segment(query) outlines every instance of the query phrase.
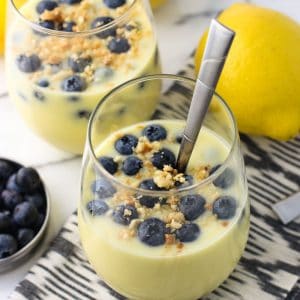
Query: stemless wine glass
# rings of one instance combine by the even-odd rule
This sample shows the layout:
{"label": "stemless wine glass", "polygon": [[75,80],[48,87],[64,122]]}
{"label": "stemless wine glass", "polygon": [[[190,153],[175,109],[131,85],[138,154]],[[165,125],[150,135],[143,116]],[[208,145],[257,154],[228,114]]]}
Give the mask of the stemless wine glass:
{"label": "stemless wine glass", "polygon": [[[234,118],[226,103],[216,94],[214,95],[193,153],[191,161],[196,162],[207,158],[218,161],[220,153],[218,146],[227,150],[221,165],[212,166],[208,177],[196,182],[192,182],[167,190],[144,189],[139,186],[140,174],[128,181],[119,179],[125,168],[122,164],[127,156],[118,154],[113,148],[110,153],[116,153],[115,160],[118,170],[113,170],[99,160],[100,152],[114,146],[111,138],[117,130],[116,138],[122,137],[122,127],[135,128],[134,134],[141,132],[149,120],[141,108],[139,112],[130,106],[123,112],[121,123],[117,117],[119,99],[130,94],[134,97],[141,85],[145,88],[140,99],[142,108],[150,95],[147,86],[161,87],[160,92],[156,94],[161,104],[153,117],[156,124],[160,124],[167,129],[167,138],[164,145],[173,143],[171,149],[175,149],[174,142],[178,139],[178,129],[183,130],[189,103],[195,86],[195,80],[173,75],[153,75],[132,80],[114,89],[99,102],[89,121],[87,141],[83,159],[81,190],[81,199],[78,210],[79,227],[82,244],[88,259],[97,273],[109,286],[130,299],[171,299],[175,300],[196,299],[212,291],[226,279],[236,266],[242,254],[247,240],[249,225],[249,205],[243,158],[240,151],[239,138]],[[193,207],[193,200],[186,204],[184,199],[202,199],[206,203],[199,217],[198,207]],[[179,226],[176,219],[185,208],[184,216],[189,222]],[[200,228],[196,240],[193,232],[189,233],[187,227],[195,227],[195,223]],[[153,215],[160,220],[149,225],[146,221]],[[161,233],[161,225],[166,227],[165,235]],[[227,206],[231,201],[235,201],[235,207]],[[178,153],[179,145],[178,140],[175,152]],[[150,146],[146,143],[144,150]],[[155,148],[160,145],[157,141]]]}
{"label": "stemless wine glass", "polygon": [[[159,56],[155,34],[153,28],[151,10],[148,2],[141,0],[114,1],[94,0],[59,1],[25,0],[19,6],[20,0],[9,0],[8,11],[8,28],[6,48],[6,72],[8,81],[9,93],[19,112],[29,126],[39,135],[52,144],[64,150],[75,153],[82,153],[85,139],[88,120],[91,113],[100,99],[113,88],[130,79],[147,74],[160,72]],[[128,99],[126,95],[119,99],[120,114],[132,102],[151,115],[156,104],[156,98],[151,98],[141,108],[138,95],[135,99]],[[138,90],[144,91],[141,85]]]}

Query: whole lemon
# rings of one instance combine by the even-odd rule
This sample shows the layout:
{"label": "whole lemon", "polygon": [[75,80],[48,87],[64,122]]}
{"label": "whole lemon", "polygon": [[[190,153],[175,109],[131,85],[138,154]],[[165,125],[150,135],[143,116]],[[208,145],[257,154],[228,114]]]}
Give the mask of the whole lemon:
{"label": "whole lemon", "polygon": [[0,55],[2,55],[4,51],[4,47],[5,33],[5,22],[6,4],[6,0],[2,0],[0,3]]}
{"label": "whole lemon", "polygon": [[[1,56],[4,52],[5,44],[5,35],[6,9],[6,2],[10,1],[8,0],[0,0],[0,54]],[[13,2],[17,9],[21,7],[26,1],[27,0],[14,0]],[[14,14],[10,15],[13,16],[13,15]]]}
{"label": "whole lemon", "polygon": [[[264,135],[275,139],[286,140],[295,136],[299,133],[300,125],[300,25],[281,13],[268,9],[248,4],[235,4],[222,12],[218,19],[222,23],[235,31],[236,35],[216,90],[227,102],[233,111],[237,120],[239,129],[242,132],[257,135]],[[195,58],[196,71],[198,72],[207,36],[207,31],[200,41]]]}

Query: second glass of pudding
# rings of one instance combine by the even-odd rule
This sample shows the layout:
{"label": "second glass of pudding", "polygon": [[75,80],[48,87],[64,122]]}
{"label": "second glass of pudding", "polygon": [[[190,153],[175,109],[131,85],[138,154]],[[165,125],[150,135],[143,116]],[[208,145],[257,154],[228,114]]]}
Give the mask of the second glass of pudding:
{"label": "second glass of pudding", "polygon": [[[249,205],[243,158],[240,152],[239,138],[234,118],[227,105],[218,95],[214,95],[186,172],[180,174],[176,169],[176,160],[184,127],[188,107],[187,103],[191,99],[195,84],[191,79],[169,75],[155,75],[137,79],[124,84],[110,92],[98,105],[90,119],[82,172],[82,195],[78,210],[80,237],[87,257],[98,275],[110,286],[118,292],[131,299],[148,300],[168,299],[179,300],[188,300],[197,299],[211,292],[227,278],[236,266],[243,252],[248,237],[249,221]],[[150,120],[143,117],[142,108],[137,111],[130,106],[124,111],[122,125],[115,116],[118,108],[118,99],[142,86],[149,86],[162,86],[161,93],[157,100],[161,100],[160,110]]]}
{"label": "second glass of pudding", "polygon": [[[160,72],[160,66],[156,38],[153,28],[151,10],[149,4],[142,0],[26,0],[22,1],[8,0],[8,28],[6,48],[6,71],[10,96],[21,115],[29,126],[39,135],[52,144],[64,150],[75,153],[82,153],[84,146],[87,124],[90,114],[103,96],[113,88],[130,79],[148,74]],[[137,106],[146,117],[150,117],[154,110],[159,90],[158,86],[139,87],[135,92],[118,99],[119,110],[113,118],[117,118],[129,105]],[[141,106],[139,92],[143,95],[147,93],[148,101]]]}

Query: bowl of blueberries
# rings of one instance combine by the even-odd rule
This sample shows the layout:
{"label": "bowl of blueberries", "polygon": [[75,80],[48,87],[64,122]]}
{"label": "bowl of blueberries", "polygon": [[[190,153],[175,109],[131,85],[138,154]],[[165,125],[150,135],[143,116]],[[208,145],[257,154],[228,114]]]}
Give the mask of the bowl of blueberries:
{"label": "bowl of blueberries", "polygon": [[49,219],[49,214],[50,210],[49,199],[45,186],[38,173],[34,168],[29,167],[25,167],[18,163],[7,159],[0,158],[0,273],[13,267],[17,262],[19,263],[32,252],[33,249],[38,245],[45,233]]}

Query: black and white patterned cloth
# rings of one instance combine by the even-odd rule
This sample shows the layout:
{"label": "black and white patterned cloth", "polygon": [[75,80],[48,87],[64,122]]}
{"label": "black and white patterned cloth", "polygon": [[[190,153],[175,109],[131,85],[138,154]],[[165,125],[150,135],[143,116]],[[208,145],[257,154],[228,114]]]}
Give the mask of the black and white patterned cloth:
{"label": "black and white patterned cloth", "polygon": [[[261,300],[284,299],[295,300],[300,300],[300,219],[283,226],[270,207],[277,202],[299,191],[300,187],[300,136],[287,142],[280,142],[265,138],[257,138],[241,134],[242,148],[246,164],[251,204],[251,226],[249,238],[244,254],[235,270],[231,275],[220,287],[204,298],[206,300],[228,299]],[[86,259],[81,247],[77,227],[77,216],[73,214],[62,229],[60,233],[52,243],[50,248],[30,271],[22,282],[20,282],[10,297],[11,300],[54,300],[58,299],[69,300],[106,300],[127,299],[110,288],[96,275]],[[160,105],[157,113],[173,117],[181,116],[187,111],[189,104],[178,97],[180,93],[184,95],[187,91],[177,82],[170,89]],[[192,65],[188,64],[187,68],[178,74],[194,78]],[[169,101],[167,96],[172,96],[172,93],[177,93],[176,97]]]}

